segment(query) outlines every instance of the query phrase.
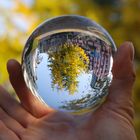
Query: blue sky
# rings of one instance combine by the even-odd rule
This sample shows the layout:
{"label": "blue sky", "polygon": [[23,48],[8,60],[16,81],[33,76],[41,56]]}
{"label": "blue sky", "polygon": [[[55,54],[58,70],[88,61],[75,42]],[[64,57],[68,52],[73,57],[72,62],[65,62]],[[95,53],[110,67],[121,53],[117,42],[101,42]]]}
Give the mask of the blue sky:
{"label": "blue sky", "polygon": [[[11,8],[15,5],[16,1],[17,0],[0,0],[0,3],[1,7],[7,8]],[[34,0],[22,0],[20,1],[28,6],[31,6],[32,5]]]}
{"label": "blue sky", "polygon": [[[86,95],[89,90],[91,90],[90,83],[92,78],[92,74],[88,74],[86,73],[82,74],[77,78],[79,82],[78,91],[78,93],[74,93],[73,95],[70,95],[68,91],[62,90],[58,92],[57,89],[52,90],[51,83],[51,79],[52,81],[50,74],[51,76],[51,72],[47,66],[48,62],[47,63],[48,59],[47,53],[46,55],[45,53],[40,55],[43,56],[42,62],[38,65],[36,71],[37,71],[37,75],[38,79],[37,82],[38,88],[38,92],[42,98],[48,105],[52,107],[57,108],[60,106],[62,101],[68,101],[76,99],[78,99],[82,98],[82,96]],[[85,91],[87,92],[82,92]]]}

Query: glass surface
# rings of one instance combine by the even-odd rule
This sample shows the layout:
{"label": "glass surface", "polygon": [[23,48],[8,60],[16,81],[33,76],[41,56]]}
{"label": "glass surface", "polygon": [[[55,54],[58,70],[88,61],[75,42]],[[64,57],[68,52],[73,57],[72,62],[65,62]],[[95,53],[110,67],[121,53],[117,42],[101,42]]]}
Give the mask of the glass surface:
{"label": "glass surface", "polygon": [[112,70],[113,60],[112,56],[115,52],[116,48],[114,43],[110,36],[101,26],[87,18],[79,16],[61,16],[46,21],[38,27],[32,34],[29,38],[25,46],[22,59],[22,66],[24,78],[27,85],[32,92],[39,100],[53,109],[68,112],[75,114],[82,114],[91,111],[95,110],[105,99],[108,93],[108,88],[110,84],[112,79],[112,75],[111,70]]}

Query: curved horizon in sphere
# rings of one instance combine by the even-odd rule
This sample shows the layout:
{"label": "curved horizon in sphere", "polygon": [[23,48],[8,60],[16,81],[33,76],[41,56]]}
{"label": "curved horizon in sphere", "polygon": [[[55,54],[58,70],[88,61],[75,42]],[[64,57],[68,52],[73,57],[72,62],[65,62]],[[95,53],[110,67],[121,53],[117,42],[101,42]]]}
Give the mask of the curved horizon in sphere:
{"label": "curved horizon in sphere", "polygon": [[96,23],[89,19],[81,16],[71,15],[61,16],[57,17],[47,20],[35,29],[36,30],[32,33],[27,42],[24,49],[22,59],[22,66],[24,78],[26,83],[28,87],[37,98],[46,105],[56,110],[67,112],[74,114],[82,114],[94,110],[101,105],[108,93],[108,88],[112,80],[112,72],[111,72],[113,64],[113,55],[116,51],[116,47],[112,39],[105,29]]}

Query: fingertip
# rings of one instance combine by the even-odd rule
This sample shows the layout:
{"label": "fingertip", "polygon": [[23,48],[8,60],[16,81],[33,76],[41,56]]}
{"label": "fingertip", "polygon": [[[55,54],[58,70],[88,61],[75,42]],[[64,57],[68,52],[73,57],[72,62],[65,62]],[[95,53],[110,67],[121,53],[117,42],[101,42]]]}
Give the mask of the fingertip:
{"label": "fingertip", "polygon": [[135,74],[134,59],[134,47],[132,43],[128,41],[127,41],[123,43],[118,49],[117,53],[115,54],[113,66],[112,72],[113,74],[113,79],[120,79],[124,81],[127,79],[129,79],[133,81],[135,81]]}
{"label": "fingertip", "polygon": [[13,59],[9,59],[7,63],[7,66],[11,66],[20,65],[20,64],[17,60]]}
{"label": "fingertip", "polygon": [[[134,60],[134,53],[136,52],[134,51],[134,46],[132,42],[129,41],[126,41],[120,46],[119,51],[124,54],[123,55],[125,58],[129,58],[132,61]],[[126,56],[128,56],[126,57]],[[128,57],[129,56],[129,57]]]}
{"label": "fingertip", "polygon": [[20,64],[17,60],[13,59],[9,59],[7,63],[7,70],[10,75],[12,73],[13,75],[13,71],[15,74],[19,68],[20,70]]}

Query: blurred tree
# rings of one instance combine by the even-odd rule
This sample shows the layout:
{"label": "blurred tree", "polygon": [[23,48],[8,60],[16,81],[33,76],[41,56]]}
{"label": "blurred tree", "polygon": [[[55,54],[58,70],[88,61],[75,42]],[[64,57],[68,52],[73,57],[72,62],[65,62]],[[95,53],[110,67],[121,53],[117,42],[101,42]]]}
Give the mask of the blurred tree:
{"label": "blurred tree", "polygon": [[96,1],[92,1],[100,5],[105,5],[110,6],[108,5],[112,6],[116,4],[117,0],[94,0]]}

